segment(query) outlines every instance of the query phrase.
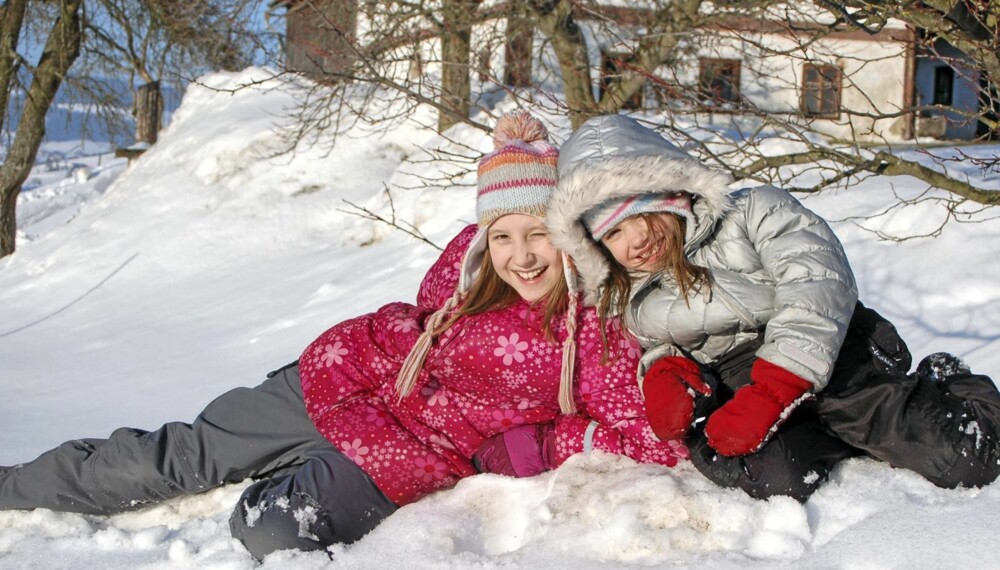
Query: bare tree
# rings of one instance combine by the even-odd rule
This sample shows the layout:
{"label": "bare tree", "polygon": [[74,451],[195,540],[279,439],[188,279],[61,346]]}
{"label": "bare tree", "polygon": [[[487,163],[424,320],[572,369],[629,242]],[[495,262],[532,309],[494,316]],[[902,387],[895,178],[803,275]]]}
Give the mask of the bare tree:
{"label": "bare tree", "polygon": [[[897,123],[911,138],[914,134],[914,122],[927,113],[952,111],[943,105],[931,105],[910,98],[897,108],[870,108],[863,112],[841,104],[838,113],[857,136],[844,138],[834,144],[816,141],[808,136],[814,131],[809,124],[767,116],[752,105],[746,105],[742,112],[760,115],[762,119],[779,124],[802,145],[802,152],[775,156],[760,151],[759,145],[746,145],[738,150],[743,158],[732,170],[737,177],[782,182],[794,189],[814,193],[829,187],[851,185],[869,175],[910,176],[951,194],[947,210],[958,220],[959,205],[968,202],[985,206],[1000,205],[1000,193],[980,186],[958,170],[948,170],[959,160],[976,165],[982,174],[996,170],[1000,164],[1000,157],[974,160],[935,152],[931,145],[918,144],[916,158],[908,158],[896,150],[894,142],[878,129],[878,124]],[[801,27],[795,31],[800,44],[814,46],[835,30],[852,30],[873,37],[887,30],[893,19],[908,23],[910,36],[906,48],[931,55],[953,67],[959,75],[978,75],[979,97],[983,103],[978,111],[967,112],[959,120],[986,125],[986,136],[998,134],[996,86],[994,78],[1000,73],[999,3],[995,1],[968,0],[933,2],[838,2],[823,0],[820,4],[835,18],[816,28]],[[936,52],[942,40],[959,49],[965,56],[957,59]],[[795,180],[805,164],[811,165],[812,182],[805,187]],[[855,56],[859,75],[867,63],[877,61],[878,55]],[[850,86],[856,78],[844,72],[841,81]],[[807,63],[821,59],[832,60],[829,53],[826,58],[804,57]]]}
{"label": "bare tree", "polygon": [[[367,0],[359,3],[365,31],[352,46],[355,63],[336,89],[316,89],[305,99],[294,141],[343,121],[394,122],[424,105],[437,109],[439,133],[459,121],[488,131],[494,102],[504,98],[554,114],[567,114],[575,127],[591,116],[627,109],[640,111],[693,154],[744,179],[776,184],[801,193],[855,185],[874,175],[911,176],[945,192],[948,213],[958,220],[964,204],[991,206],[1000,202],[1000,195],[967,176],[970,163],[985,173],[1000,167],[1000,159],[937,154],[915,136],[929,123],[925,115],[947,113],[997,132],[996,68],[998,0],[795,2],[768,0],[646,0],[629,3],[598,0],[530,0],[502,3]],[[983,78],[979,96],[988,103],[963,115],[943,105],[930,105],[913,97],[912,63],[922,54],[933,54],[943,41],[965,53],[959,58],[936,53],[963,75]],[[893,68],[891,96],[876,95],[881,70]],[[458,24],[449,24],[449,9],[460,8]],[[451,173],[427,185],[447,184]],[[461,31],[455,42],[447,38],[452,31]],[[474,165],[475,151],[462,158]],[[469,91],[460,82],[471,79]]]}
{"label": "bare tree", "polygon": [[[186,79],[209,69],[240,69],[249,63],[247,55],[250,49],[243,22],[263,0],[214,0],[209,2],[190,0],[89,0],[85,23],[85,54],[77,75],[128,76],[133,90],[133,112],[136,127],[135,138],[137,142],[151,144],[155,142],[163,110],[161,80],[170,79],[179,85]],[[82,93],[93,95],[92,100],[105,101],[105,95],[87,87]]]}
{"label": "bare tree", "polygon": [[[30,84],[27,88],[16,132],[0,169],[0,258],[14,253],[16,242],[16,210],[17,196],[33,165],[45,132],[45,117],[67,71],[79,55],[82,37],[80,15],[82,0],[62,0],[51,7],[55,16],[37,63],[32,66]],[[29,2],[25,0],[11,0],[0,5],[0,22],[3,32],[0,49],[0,91],[5,111],[11,94],[18,89],[18,68],[26,64],[16,50]]]}
{"label": "bare tree", "polygon": [[[233,69],[247,64],[246,54],[251,48],[244,25],[248,14],[264,0],[213,0],[209,2],[190,0],[11,0],[0,4],[0,131],[12,134],[0,172],[0,257],[12,254],[16,246],[16,206],[18,194],[32,167],[45,134],[45,121],[58,91],[70,88],[72,101],[84,104],[106,118],[112,134],[124,124],[119,120],[121,98],[108,81],[123,74],[144,84],[136,87],[135,105],[146,109],[136,117],[137,139],[154,142],[163,108],[159,82],[166,74],[178,80],[211,69]],[[19,50],[29,53],[41,47],[37,62],[29,62]],[[17,116],[16,130],[7,123],[8,116]]]}
{"label": "bare tree", "polygon": [[[659,0],[637,3],[636,7],[623,8],[598,2],[534,1],[527,3],[529,12],[542,32],[550,39],[559,64],[571,122],[574,128],[591,116],[616,112],[638,93],[655,75],[657,69],[679,59],[684,51],[683,39],[686,34],[704,24],[705,18],[700,12],[703,0]],[[619,44],[617,53],[604,54],[613,58],[614,73],[601,78],[601,88],[595,95],[593,87],[595,83],[589,56],[591,52],[580,29],[580,20],[585,20],[590,27],[600,29],[611,42]]]}
{"label": "bare tree", "polygon": [[[302,98],[299,131],[291,138],[298,140],[309,138],[333,125],[356,120],[375,120],[376,114],[364,109],[385,108],[392,101],[403,110],[386,119],[378,119],[389,123],[408,114],[423,104],[438,110],[437,129],[443,131],[460,122],[486,128],[472,118],[478,88],[504,85],[504,79],[491,68],[489,59],[495,48],[508,42],[506,19],[519,3],[485,3],[479,0],[354,0],[359,30],[347,47],[341,42],[347,35],[336,15],[331,13],[329,0],[292,0],[275,4],[288,6],[287,18],[296,18],[296,35],[303,19],[316,20],[310,27],[332,31],[327,41],[311,36],[308,40],[309,61],[297,67],[316,79],[313,70],[336,53],[341,55],[340,60],[354,62],[349,69],[336,68],[331,82],[319,78],[317,88]],[[289,46],[289,51],[302,58],[303,46]],[[353,99],[349,104],[344,101],[345,96]],[[520,61],[522,67],[531,61]]]}
{"label": "bare tree", "polygon": [[[702,158],[731,171],[735,177],[779,184],[794,191],[815,192],[833,187],[853,185],[870,175],[908,175],[951,194],[949,210],[955,216],[964,201],[990,206],[1000,203],[1000,193],[976,185],[961,172],[948,170],[948,163],[961,159],[936,155],[926,147],[917,158],[907,158],[893,149],[901,139],[912,139],[915,117],[933,107],[904,97],[893,107],[881,106],[870,100],[849,104],[838,99],[830,111],[816,114],[843,127],[823,130],[822,123],[799,110],[768,104],[766,96],[755,99],[739,94],[739,65],[751,80],[781,90],[807,97],[801,76],[787,79],[768,62],[791,62],[805,73],[826,73],[830,62],[841,62],[830,74],[836,74],[837,87],[864,99],[869,70],[883,60],[902,61],[904,49],[931,52],[941,38],[962,50],[987,79],[994,77],[1000,45],[997,34],[1000,3],[995,1],[921,2],[821,2],[823,10],[803,1],[776,14],[777,2],[716,2],[709,6],[698,0],[641,3],[626,9],[582,1],[528,2],[537,25],[550,39],[560,67],[568,112],[574,127],[591,115],[616,112],[641,95],[658,94],[665,130]],[[911,28],[897,31],[896,51],[845,54],[839,38],[853,33],[891,36],[885,26],[894,18],[909,23]],[[966,114],[965,120],[978,121],[997,131],[995,83],[983,80],[980,98],[989,102],[979,112]],[[614,51],[604,54],[599,82],[590,75],[596,67],[584,56],[594,51],[579,30],[584,25]],[[737,62],[734,72],[720,69],[692,73],[690,61],[713,65]],[[719,117],[728,129],[743,130],[742,135],[724,142],[711,133],[719,128]],[[777,137],[802,150],[789,154],[773,154]],[[982,173],[998,169],[1000,158],[977,161]],[[721,101],[713,90],[731,90]],[[764,40],[767,35],[783,37],[783,41]]]}

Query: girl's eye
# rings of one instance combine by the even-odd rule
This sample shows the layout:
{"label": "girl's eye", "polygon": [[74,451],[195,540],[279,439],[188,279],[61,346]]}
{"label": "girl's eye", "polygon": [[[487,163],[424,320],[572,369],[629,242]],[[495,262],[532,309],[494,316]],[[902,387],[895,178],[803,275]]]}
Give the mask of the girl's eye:
{"label": "girl's eye", "polygon": [[498,241],[508,238],[507,234],[493,234],[490,239],[493,241]]}
{"label": "girl's eye", "polygon": [[612,228],[602,239],[603,242],[609,242],[615,238],[619,233],[620,235],[621,230],[617,228]]}

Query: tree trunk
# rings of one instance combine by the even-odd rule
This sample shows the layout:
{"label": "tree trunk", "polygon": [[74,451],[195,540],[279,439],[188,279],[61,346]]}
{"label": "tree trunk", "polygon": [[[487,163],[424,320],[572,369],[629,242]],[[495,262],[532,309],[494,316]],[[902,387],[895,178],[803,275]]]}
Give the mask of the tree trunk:
{"label": "tree trunk", "polygon": [[10,95],[13,87],[16,83],[16,77],[20,64],[16,50],[28,2],[27,0],[11,0],[0,7],[0,131],[4,124]]}
{"label": "tree trunk", "polygon": [[471,106],[470,51],[472,22],[478,0],[450,0],[445,3],[443,10],[444,28],[441,34],[442,72],[440,101],[444,109],[439,109],[438,132],[442,132],[451,126],[468,118]]}
{"label": "tree trunk", "polygon": [[288,2],[289,10],[286,16],[286,64],[289,69],[302,72],[319,82],[336,83],[349,79],[358,57],[356,44],[358,15],[358,2],[354,0],[313,0],[309,2]]}
{"label": "tree trunk", "polygon": [[[42,52],[27,94],[13,143],[0,170],[0,257],[4,257],[14,252],[16,243],[16,210],[17,196],[34,163],[38,149],[45,133],[45,117],[66,73],[80,53],[81,35],[80,8],[83,0],[60,0],[60,14],[53,26]],[[5,5],[4,17],[8,8],[16,3],[12,1]]]}
{"label": "tree trunk", "polygon": [[534,8],[537,18],[538,28],[550,38],[561,72],[565,97],[573,129],[578,127],[589,118],[597,113],[596,102],[594,96],[587,47],[582,32],[575,22],[572,14],[573,6],[570,1],[559,1],[553,6],[551,2],[542,3],[541,7]]}
{"label": "tree trunk", "polygon": [[136,134],[135,138],[137,143],[155,144],[160,128],[163,109],[163,102],[159,81],[154,81],[140,86],[137,91],[134,106],[134,110]]}
{"label": "tree trunk", "polygon": [[532,58],[533,26],[531,22],[525,19],[519,11],[512,10],[508,16],[507,27],[505,34],[505,59],[504,84],[513,87],[530,87],[532,79]]}
{"label": "tree trunk", "polygon": [[643,88],[647,81],[647,77],[654,75],[657,68],[679,51],[679,40],[688,32],[699,28],[698,16],[702,0],[675,0],[670,3],[669,8],[656,15],[656,27],[657,33],[641,38],[632,62],[635,69],[623,73],[609,85],[597,106],[599,114],[615,113]]}

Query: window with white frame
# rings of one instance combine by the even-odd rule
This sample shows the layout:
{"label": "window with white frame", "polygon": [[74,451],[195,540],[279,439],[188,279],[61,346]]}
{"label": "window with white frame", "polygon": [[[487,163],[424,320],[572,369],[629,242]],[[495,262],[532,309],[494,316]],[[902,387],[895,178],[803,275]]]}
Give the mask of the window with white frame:
{"label": "window with white frame", "polygon": [[804,115],[814,117],[834,117],[839,115],[841,102],[842,76],[842,70],[835,65],[823,64],[806,64],[803,69],[800,109]]}

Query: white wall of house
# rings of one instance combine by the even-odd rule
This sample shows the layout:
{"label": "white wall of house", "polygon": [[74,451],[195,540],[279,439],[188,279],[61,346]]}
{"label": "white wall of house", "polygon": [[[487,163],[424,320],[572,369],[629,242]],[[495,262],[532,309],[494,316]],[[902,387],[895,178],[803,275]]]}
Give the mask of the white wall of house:
{"label": "white wall of house", "polygon": [[[743,80],[746,96],[764,110],[780,113],[789,113],[789,119],[800,122],[809,122],[820,131],[838,138],[870,140],[884,139],[900,140],[904,133],[905,117],[876,121],[870,116],[877,114],[894,114],[905,108],[906,60],[905,47],[902,42],[838,39],[822,39],[804,48],[792,37],[763,34],[756,41],[762,48],[742,42],[737,38],[726,38],[732,52],[745,54]],[[834,118],[810,118],[803,115],[800,108],[803,71],[807,63],[834,65],[842,72],[841,105],[844,111]]]}
{"label": "white wall of house", "polygon": [[[698,83],[699,58],[734,60],[741,61],[739,93],[762,111],[779,116],[796,123],[810,123],[816,130],[837,138],[847,139],[900,141],[905,133],[906,117],[876,121],[869,115],[897,113],[906,104],[906,45],[902,42],[829,38],[803,45],[795,37],[781,34],[754,32],[730,33],[718,32],[691,37],[686,43],[681,63],[658,71],[658,75],[670,83],[691,87]],[[847,111],[831,118],[807,118],[800,110],[803,68],[807,61],[836,65],[842,72],[841,106]],[[600,51],[628,52],[630,41],[621,39],[629,32],[620,29],[609,32],[601,27],[586,25],[588,39],[593,38],[591,48],[595,79],[599,76]],[[714,124],[725,123],[728,109],[724,104],[709,117]],[[695,111],[672,104],[673,112]],[[647,106],[657,104],[649,96]]]}
{"label": "white wall of house", "polygon": [[[836,34],[810,43],[805,36],[756,30],[737,33],[720,31],[687,36],[678,51],[679,62],[656,71],[665,83],[690,89],[698,84],[700,59],[739,60],[739,94],[764,113],[798,124],[809,124],[811,128],[838,139],[877,142],[900,142],[911,136],[911,117],[904,115],[877,120],[873,116],[899,114],[913,98],[907,93],[908,45],[900,39],[847,37]],[[471,66],[473,93],[488,100],[472,101],[488,107],[493,93],[506,88],[503,84],[506,54],[504,46],[506,22],[502,18],[479,24],[473,29]],[[427,96],[435,96],[440,80],[440,44],[432,39],[415,46],[401,46],[384,63],[398,80],[428,85]],[[634,50],[636,38],[646,30],[628,26],[584,21],[580,23],[588,48],[595,98],[600,92],[602,54],[626,54]],[[832,116],[812,117],[802,111],[803,76],[806,63],[833,65],[841,71],[840,112]],[[978,111],[977,89],[978,73],[958,69],[955,74],[951,104],[955,111],[931,111],[930,115],[944,115],[948,120],[944,138],[974,139],[977,123],[966,118]],[[738,122],[742,126],[755,123],[752,117],[734,115],[735,106],[723,104],[696,106],[655,96],[656,87],[646,85],[644,101],[645,108],[667,107],[671,112],[689,114],[707,125],[726,127]],[[549,94],[549,99],[540,101],[538,106],[557,105],[562,85],[558,65],[547,39],[536,31],[533,43],[532,86]],[[935,68],[946,64],[930,58],[918,58],[912,84],[916,90],[916,104],[929,104],[934,91]],[[940,56],[960,58],[962,54],[947,46],[942,46]],[[893,25],[898,38],[905,29],[902,25]],[[362,36],[372,23],[361,21]]]}

